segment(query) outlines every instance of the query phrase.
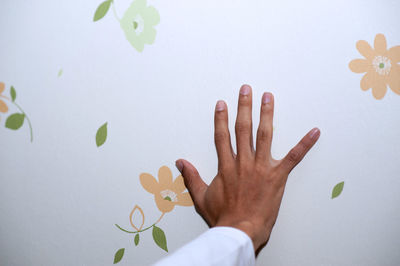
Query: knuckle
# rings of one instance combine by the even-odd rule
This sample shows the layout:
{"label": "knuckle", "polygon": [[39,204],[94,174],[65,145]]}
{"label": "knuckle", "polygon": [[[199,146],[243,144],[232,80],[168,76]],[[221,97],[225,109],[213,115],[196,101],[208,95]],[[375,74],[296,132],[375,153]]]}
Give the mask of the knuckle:
{"label": "knuckle", "polygon": [[251,100],[248,95],[240,95],[238,105],[240,106],[247,107],[251,105]]}
{"label": "knuckle", "polygon": [[225,179],[228,175],[228,177],[231,175],[232,171],[232,167],[228,164],[220,164],[218,167],[218,175],[221,179]]}
{"label": "knuckle", "polygon": [[218,169],[218,173],[216,177],[214,180],[221,185],[226,185],[233,181],[236,176],[239,176],[239,173],[236,166],[232,165],[224,164],[226,165],[220,165],[222,166]]}
{"label": "knuckle", "polygon": [[243,120],[245,121],[237,121],[235,127],[236,132],[239,133],[250,133],[251,131],[251,129],[252,125],[250,121],[247,121]]}
{"label": "knuckle", "polygon": [[257,130],[257,135],[260,140],[265,140],[270,138],[270,130],[268,128],[264,127],[259,127],[258,132]]}
{"label": "knuckle", "polygon": [[267,115],[272,113],[273,109],[271,105],[269,104],[264,104],[263,106],[262,104],[261,113],[263,114],[267,114]]}
{"label": "knuckle", "polygon": [[288,154],[287,158],[289,162],[293,163],[297,163],[301,158],[301,152],[297,149],[292,149]]}
{"label": "knuckle", "polygon": [[237,166],[237,171],[238,175],[242,177],[246,177],[250,175],[254,170],[253,165],[246,160],[239,159],[239,162]]}
{"label": "knuckle", "polygon": [[277,176],[273,169],[267,166],[261,165],[259,164],[255,166],[256,176],[257,176],[263,179],[267,184],[272,185],[276,183],[279,178],[278,174]]}
{"label": "knuckle", "polygon": [[310,143],[306,140],[301,141],[298,145],[298,148],[300,154],[305,153],[310,145]]}
{"label": "knuckle", "polygon": [[258,163],[257,163],[254,168],[254,170],[257,176],[259,176],[263,177],[267,175],[267,167]]}
{"label": "knuckle", "polygon": [[216,111],[215,114],[215,119],[219,121],[225,121],[226,119],[226,110],[222,110],[220,111]]}
{"label": "knuckle", "polygon": [[227,132],[223,130],[219,130],[215,131],[214,135],[216,143],[217,142],[222,142],[228,139],[229,135],[228,137],[228,132]]}

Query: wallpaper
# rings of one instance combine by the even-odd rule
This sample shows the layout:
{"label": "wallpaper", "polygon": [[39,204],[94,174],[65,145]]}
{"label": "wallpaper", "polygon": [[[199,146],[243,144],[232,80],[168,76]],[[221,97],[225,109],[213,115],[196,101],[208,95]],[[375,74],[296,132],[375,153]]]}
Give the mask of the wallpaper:
{"label": "wallpaper", "polygon": [[[400,261],[398,250],[400,231],[396,225],[400,218],[398,181],[400,144],[400,31],[395,10],[400,10],[400,4],[394,2],[352,1],[299,3],[295,1],[269,2],[224,1],[199,3],[179,1],[170,2],[143,0],[82,1],[71,1],[3,1],[0,5],[0,27],[2,34],[0,52],[0,212],[1,265],[148,265],[166,256],[206,230],[207,226],[196,213],[182,177],[174,167],[175,159],[186,158],[199,168],[208,184],[216,173],[216,156],[213,145],[213,106],[218,99],[225,99],[229,106],[231,131],[234,121],[238,89],[244,82],[252,85],[255,96],[270,90],[277,100],[274,127],[273,156],[282,157],[310,127],[319,126],[322,138],[289,178],[280,213],[269,243],[257,258],[257,265],[398,265]],[[254,124],[257,120],[259,102],[254,98]]]}

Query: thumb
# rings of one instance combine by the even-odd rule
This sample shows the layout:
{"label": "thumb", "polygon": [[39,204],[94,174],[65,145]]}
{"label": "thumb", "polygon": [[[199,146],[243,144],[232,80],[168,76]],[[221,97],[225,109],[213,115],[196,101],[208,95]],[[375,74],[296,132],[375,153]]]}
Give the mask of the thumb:
{"label": "thumb", "polygon": [[189,192],[196,207],[199,207],[201,210],[201,207],[203,200],[205,192],[208,186],[201,178],[196,168],[189,162],[183,159],[180,159],[176,161],[176,166],[177,168],[181,173],[183,177],[186,186]]}

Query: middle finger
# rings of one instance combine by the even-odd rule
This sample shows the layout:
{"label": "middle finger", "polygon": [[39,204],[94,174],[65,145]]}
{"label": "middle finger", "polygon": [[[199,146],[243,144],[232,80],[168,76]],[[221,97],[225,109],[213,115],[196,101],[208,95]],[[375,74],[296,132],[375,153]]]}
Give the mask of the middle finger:
{"label": "middle finger", "polygon": [[252,126],[252,91],[250,85],[243,85],[240,90],[239,98],[238,103],[238,109],[236,122],[235,127],[237,150],[238,157],[251,157],[254,151],[253,145]]}

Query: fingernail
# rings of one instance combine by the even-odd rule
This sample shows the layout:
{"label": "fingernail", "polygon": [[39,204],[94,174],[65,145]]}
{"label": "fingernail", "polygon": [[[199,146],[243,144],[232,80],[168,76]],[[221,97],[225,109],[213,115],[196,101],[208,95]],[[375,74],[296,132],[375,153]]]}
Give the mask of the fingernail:
{"label": "fingernail", "polygon": [[216,105],[216,111],[223,111],[225,109],[225,105],[224,101],[220,100],[219,100]]}
{"label": "fingernail", "polygon": [[250,92],[250,87],[247,85],[243,85],[240,90],[240,94],[244,95],[248,95]]}
{"label": "fingernail", "polygon": [[272,94],[270,93],[264,93],[263,97],[262,98],[262,103],[265,104],[270,103],[272,98]]}
{"label": "fingernail", "polygon": [[318,128],[314,128],[311,132],[310,137],[312,139],[314,139],[318,137],[320,133],[320,130]]}
{"label": "fingernail", "polygon": [[176,162],[176,166],[180,173],[181,171],[182,173],[183,167],[183,163],[181,161],[177,160]]}

